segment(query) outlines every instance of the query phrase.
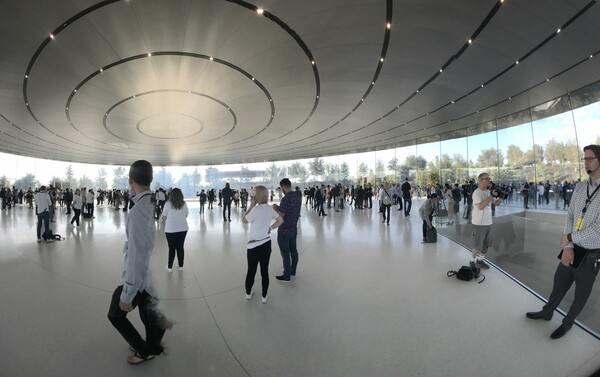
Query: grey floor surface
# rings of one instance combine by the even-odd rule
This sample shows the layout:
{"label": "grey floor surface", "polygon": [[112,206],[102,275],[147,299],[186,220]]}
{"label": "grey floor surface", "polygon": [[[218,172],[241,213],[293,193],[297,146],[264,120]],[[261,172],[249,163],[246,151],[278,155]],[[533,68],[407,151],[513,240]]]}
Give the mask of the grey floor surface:
{"label": "grey floor surface", "polygon": [[[156,248],[150,264],[160,295],[162,310],[177,323],[163,338],[169,354],[135,367],[127,364],[128,347],[106,318],[110,297],[121,276],[126,213],[104,207],[96,208],[96,219],[84,221],[80,229],[70,228],[63,208],[52,228],[67,239],[50,244],[35,242],[35,218],[31,210],[19,207],[1,212],[2,244],[0,251],[0,377],[73,376],[482,376],[588,376],[600,368],[600,341],[576,326],[560,341],[548,338],[563,318],[557,312],[551,322],[527,320],[524,312],[539,309],[543,302],[496,269],[487,270],[485,283],[465,282],[446,277],[446,272],[467,263],[469,251],[443,236],[437,244],[421,244],[421,225],[415,200],[411,217],[407,219],[394,212],[391,226],[382,225],[376,209],[331,211],[325,219],[303,207],[298,240],[300,255],[298,275],[289,285],[273,279],[281,270],[281,258],[275,241],[270,266],[271,284],[268,303],[263,306],[258,295],[246,301],[243,286],[246,269],[245,245],[249,227],[240,222],[240,213],[234,209],[232,223],[223,223],[218,208],[199,216],[196,203],[191,201],[184,271],[165,271],[167,250],[163,223],[158,222]],[[140,330],[141,324],[135,310],[129,315]]]}

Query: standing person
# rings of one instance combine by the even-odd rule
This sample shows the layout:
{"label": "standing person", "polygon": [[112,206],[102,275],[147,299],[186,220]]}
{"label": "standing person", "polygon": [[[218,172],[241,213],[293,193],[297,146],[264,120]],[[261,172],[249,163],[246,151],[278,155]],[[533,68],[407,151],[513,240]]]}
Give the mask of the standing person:
{"label": "standing person", "polygon": [[74,214],[70,222],[71,226],[75,226],[73,223],[76,222],[76,226],[78,229],[80,225],[80,217],[82,206],[82,199],[80,195],[80,190],[76,189],[74,194],[73,197],[72,206]]}
{"label": "standing person", "polygon": [[208,209],[213,209],[213,203],[215,200],[215,196],[214,189],[212,189],[208,191]]}
{"label": "standing person", "polygon": [[404,182],[401,187],[403,202],[404,200],[404,211],[405,217],[409,217],[412,207],[412,188],[410,183],[408,177],[406,177]]}
{"label": "standing person", "polygon": [[73,192],[71,189],[67,188],[65,194],[64,193],[64,198],[67,209],[66,213],[67,215],[71,214],[71,207],[73,200]]}
{"label": "standing person", "polygon": [[553,339],[561,338],[571,329],[577,316],[581,313],[591,293],[599,269],[600,251],[600,201],[599,197],[600,181],[600,145],[589,145],[584,148],[584,162],[586,171],[589,176],[588,181],[575,186],[568,212],[565,220],[564,231],[560,241],[562,252],[559,256],[561,260],[555,272],[552,291],[546,305],[538,312],[532,312],[526,313],[527,318],[550,320],[558,306],[571,286],[575,282],[575,292],[573,302],[561,325],[549,336]]}
{"label": "standing person", "polygon": [[201,214],[205,213],[204,212],[204,207],[207,200],[207,196],[204,189],[202,189],[201,192],[196,194],[199,198],[200,209],[199,212]]}
{"label": "standing person", "polygon": [[[268,192],[265,186],[256,186],[255,196],[252,200],[251,205],[242,218],[242,222],[251,224],[250,231],[250,239],[247,244],[247,259],[248,267],[245,282],[246,297],[249,301],[253,295],[253,286],[258,264],[260,264],[262,283],[262,302],[266,304],[268,294],[269,280],[268,269],[271,252],[271,243],[270,234],[272,230],[278,228],[283,222],[283,218],[272,207],[267,204],[267,198]],[[276,221],[271,225],[272,220]]]}
{"label": "standing person", "polygon": [[233,192],[230,186],[229,182],[227,182],[225,187],[221,192],[222,201],[223,209],[223,218],[224,222],[229,221],[227,222],[231,222],[231,203],[233,199]]}
{"label": "standing person", "polygon": [[471,222],[472,224],[472,234],[473,244],[472,255],[470,261],[470,267],[476,270],[478,265],[485,269],[490,267],[484,259],[491,241],[492,211],[490,207],[492,203],[496,206],[500,205],[502,201],[495,189],[489,191],[491,180],[489,174],[484,172],[478,176],[478,188],[472,193],[473,203],[473,209]]}
{"label": "standing person", "polygon": [[169,199],[165,205],[162,216],[166,219],[165,228],[165,233],[169,249],[168,261],[167,268],[168,272],[172,271],[175,254],[177,255],[178,265],[179,272],[183,270],[184,260],[184,244],[188,229],[187,218],[189,211],[184,199],[182,192],[179,188],[173,188],[169,196]]}
{"label": "standing person", "polygon": [[54,240],[51,236],[50,238],[51,232],[49,228],[50,214],[50,208],[52,205],[52,201],[47,191],[46,186],[41,186],[39,192],[35,194],[36,211],[37,219],[37,241],[39,244],[42,240],[41,229],[43,221],[44,227],[44,235],[48,236],[43,238],[45,238],[47,242],[53,242]]}
{"label": "standing person", "polygon": [[324,211],[324,210],[325,187],[323,183],[320,188],[317,187],[315,191],[315,200],[317,204],[316,203],[317,206],[318,216],[327,216]]}
{"label": "standing person", "polygon": [[[158,300],[149,269],[149,261],[154,245],[156,227],[153,220],[154,205],[150,202],[152,193],[150,187],[153,177],[152,164],[143,160],[138,160],[131,165],[129,172],[129,183],[134,193],[133,199],[135,203],[127,218],[126,229],[127,240],[124,246],[124,269],[120,285],[114,290],[108,314],[108,318],[134,351],[126,360],[131,364],[139,364],[152,359],[164,352],[161,343],[165,330],[171,328],[172,324],[158,309]],[[139,307],[140,317],[145,327],[146,339],[142,338],[136,329],[126,317],[135,307]]]}
{"label": "standing person", "polygon": [[525,183],[522,187],[521,191],[521,195],[523,196],[524,203],[524,207],[525,209],[529,209],[528,205],[529,199],[529,195],[530,187],[529,183],[525,182]]}
{"label": "standing person", "polygon": [[280,181],[280,187],[285,196],[281,200],[280,205],[273,204],[273,208],[284,220],[283,224],[279,227],[277,239],[283,261],[283,274],[275,278],[283,282],[289,282],[291,277],[295,277],[298,263],[297,238],[297,223],[300,216],[300,212],[302,203],[302,197],[300,192],[292,190],[290,179],[285,178]]}
{"label": "standing person", "polygon": [[163,210],[164,210],[164,206],[166,202],[166,194],[163,188],[159,188],[158,192],[156,194],[156,198],[157,204],[160,209],[159,213],[158,215],[162,214]]}
{"label": "standing person", "polygon": [[86,193],[87,213],[91,214],[90,215],[90,218],[94,218],[94,211],[95,195],[92,188]]}
{"label": "standing person", "polygon": [[434,193],[430,194],[429,198],[423,203],[419,209],[419,213],[423,223],[422,225],[423,243],[427,243],[427,238],[426,238],[428,230],[433,228],[432,221],[435,210],[435,206],[438,199],[437,195]]}
{"label": "standing person", "polygon": [[448,221],[449,219],[448,225],[450,225],[454,224],[454,219],[455,215],[454,210],[455,204],[454,197],[452,191],[452,189],[449,183],[445,183],[443,193],[444,198],[448,201],[447,207],[448,215]]}
{"label": "standing person", "polygon": [[[385,182],[379,192],[379,196],[381,203],[381,210],[383,218],[382,223],[386,223],[387,219],[387,225],[390,226],[390,219],[391,215],[390,213],[392,202],[392,198],[388,192],[389,186],[387,182]],[[387,212],[387,217],[385,216]]]}

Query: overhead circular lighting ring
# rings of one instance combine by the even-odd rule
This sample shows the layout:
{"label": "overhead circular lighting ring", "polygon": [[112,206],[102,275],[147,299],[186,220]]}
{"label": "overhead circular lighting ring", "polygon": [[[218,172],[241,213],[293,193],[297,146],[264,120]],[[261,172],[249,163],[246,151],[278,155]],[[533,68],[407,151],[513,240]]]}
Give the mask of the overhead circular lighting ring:
{"label": "overhead circular lighting ring", "polygon": [[[133,99],[152,94],[160,92],[178,92],[205,97],[217,103],[229,111],[232,117],[233,122],[232,125],[226,133],[211,139],[200,141],[194,141],[193,144],[198,144],[210,142],[226,136],[232,132],[237,125],[237,117],[234,111],[225,103],[211,96],[199,92],[176,89],[161,89],[141,93],[137,93],[116,103],[104,112],[103,121],[103,125],[106,130],[114,136],[119,139],[129,143],[139,143],[139,141],[131,140],[118,136],[111,131],[107,125],[107,119],[112,111],[122,104]],[[158,146],[156,147],[164,146],[164,144],[152,144],[144,143],[144,145]]]}

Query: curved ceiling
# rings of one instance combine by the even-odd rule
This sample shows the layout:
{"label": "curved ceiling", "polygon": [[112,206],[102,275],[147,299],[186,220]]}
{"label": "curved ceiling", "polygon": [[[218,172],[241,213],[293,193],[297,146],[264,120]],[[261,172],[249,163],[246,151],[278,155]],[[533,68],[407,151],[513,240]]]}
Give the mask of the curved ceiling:
{"label": "curved ceiling", "polygon": [[141,157],[157,165],[202,165],[292,159],[379,149],[469,126],[536,105],[600,79],[600,71],[600,23],[600,7],[595,0],[453,0],[301,0],[262,0],[256,3],[237,0],[114,0],[98,2],[83,0],[34,0],[0,4],[0,151],[27,156],[76,162],[126,165]]}

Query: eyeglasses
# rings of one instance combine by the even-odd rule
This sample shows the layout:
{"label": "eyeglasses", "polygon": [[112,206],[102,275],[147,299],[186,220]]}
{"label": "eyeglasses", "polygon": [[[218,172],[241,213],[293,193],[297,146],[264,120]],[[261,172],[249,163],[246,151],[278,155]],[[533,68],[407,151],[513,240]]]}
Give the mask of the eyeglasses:
{"label": "eyeglasses", "polygon": [[593,160],[598,158],[596,156],[593,156],[589,157],[584,157],[580,160],[583,161],[585,162],[586,161],[590,162],[588,161],[593,161]]}

